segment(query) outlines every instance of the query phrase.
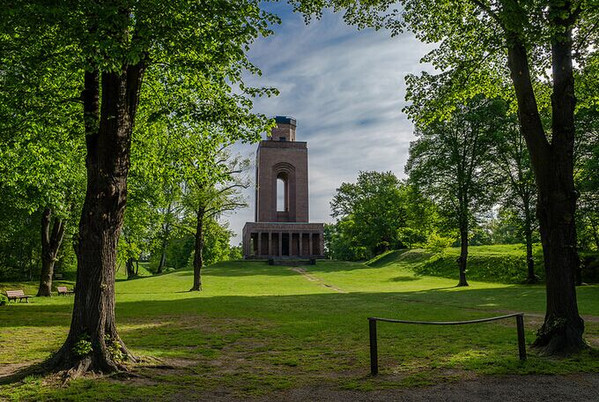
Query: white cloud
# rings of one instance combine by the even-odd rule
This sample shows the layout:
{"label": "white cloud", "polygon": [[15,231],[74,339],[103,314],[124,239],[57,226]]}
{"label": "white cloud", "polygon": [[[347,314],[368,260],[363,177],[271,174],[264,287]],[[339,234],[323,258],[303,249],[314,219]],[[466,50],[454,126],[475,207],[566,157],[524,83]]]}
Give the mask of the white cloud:
{"label": "white cloud", "polygon": [[[419,59],[433,47],[421,43],[408,33],[391,39],[389,32],[368,30],[359,31],[344,24],[340,15],[326,13],[321,20],[306,26],[299,15],[284,15],[282,27],[275,27],[275,35],[256,42],[250,53],[250,58],[263,72],[263,77],[249,79],[253,85],[273,86],[281,90],[278,97],[255,100],[256,111],[270,115],[292,115],[298,120],[297,140],[308,141],[310,186],[310,219],[314,222],[331,222],[329,204],[337,187],[344,181],[354,181],[361,170],[392,171],[401,177],[408,153],[409,143],[413,138],[411,124],[401,110],[405,105],[405,75],[431,69],[418,63]],[[235,245],[241,241],[241,229],[246,221],[254,221],[254,190],[247,191],[251,207],[228,217],[232,228],[239,236],[232,240]],[[238,145],[237,151],[252,157],[257,145]]]}

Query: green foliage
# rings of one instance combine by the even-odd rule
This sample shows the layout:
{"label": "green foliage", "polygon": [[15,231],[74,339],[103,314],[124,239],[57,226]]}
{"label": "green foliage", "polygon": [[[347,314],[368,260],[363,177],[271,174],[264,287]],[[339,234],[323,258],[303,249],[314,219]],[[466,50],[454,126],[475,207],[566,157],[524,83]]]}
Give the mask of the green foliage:
{"label": "green foliage", "polygon": [[456,240],[453,238],[441,236],[438,232],[432,232],[427,238],[425,243],[424,248],[434,253],[439,253],[443,252],[446,248],[450,247]]}
{"label": "green foliage", "polygon": [[[221,146],[240,140],[257,141],[261,131],[271,124],[267,118],[252,111],[252,97],[277,94],[276,89],[248,87],[243,80],[247,73],[261,73],[245,56],[249,46],[257,37],[270,35],[270,25],[278,23],[277,16],[260,9],[258,2],[251,0],[199,3],[177,0],[165,8],[161,1],[126,1],[91,3],[82,2],[47,4],[43,2],[15,1],[0,11],[0,89],[0,188],[7,203],[19,208],[19,213],[0,223],[6,227],[24,228],[27,222],[25,213],[33,213],[42,207],[52,207],[54,212],[70,218],[78,216],[85,183],[84,122],[80,103],[85,71],[96,72],[103,83],[107,73],[126,71],[131,66],[139,67],[143,74],[139,106],[132,104],[133,134],[128,206],[119,247],[120,262],[146,258],[159,247],[166,247],[172,234],[174,211],[165,212],[178,198],[184,178],[180,167],[195,168],[193,180],[226,175],[220,166],[206,159],[206,155],[217,155]],[[38,266],[35,254],[36,245],[15,251],[14,244],[26,245],[11,232],[6,243],[0,234],[0,278],[31,278]],[[76,237],[76,225],[71,224],[67,239]],[[103,103],[109,91],[103,90],[100,97]]]}
{"label": "green foliage", "polygon": [[328,226],[325,234],[328,253],[331,258],[353,260],[368,259],[375,255],[388,249],[402,246],[398,238],[398,228],[405,226],[407,218],[406,203],[406,189],[392,172],[360,172],[357,179],[356,183],[342,183],[331,202],[332,216],[338,219],[334,226]]}
{"label": "green foliage", "polygon": [[449,227],[458,233],[463,230],[470,231],[476,221],[476,215],[488,209],[492,204],[496,195],[493,191],[493,167],[490,157],[490,151],[493,141],[493,135],[502,130],[501,122],[505,112],[505,105],[502,101],[478,98],[457,108],[448,120],[438,120],[428,125],[417,126],[417,140],[411,144],[409,160],[405,168],[409,176],[409,182],[429,197],[435,200]]}
{"label": "green foliage", "polygon": [[106,334],[104,338],[108,352],[111,357],[115,362],[119,363],[124,361],[126,357],[118,340],[112,338],[110,335]]}
{"label": "green foliage", "polygon": [[93,351],[92,343],[91,342],[89,336],[83,336],[76,342],[72,349],[74,354],[81,357],[87,356],[89,354]]}
{"label": "green foliage", "polygon": [[194,247],[194,237],[190,234],[186,234],[181,237],[176,237],[171,240],[166,250],[167,256],[168,266],[176,269],[180,269],[186,267],[191,259],[191,257]]}
{"label": "green foliage", "polygon": [[205,233],[205,238],[203,254],[205,265],[210,265],[219,262],[229,260],[231,251],[230,244],[230,240],[233,233],[228,228],[228,224],[221,224],[215,219],[211,218],[206,222]]}
{"label": "green foliage", "polygon": [[0,197],[0,222],[3,226],[3,230],[0,233],[0,280],[6,281],[11,280],[30,280],[37,278],[41,264],[40,251],[40,228],[41,214],[37,211],[32,214],[30,214],[25,210],[11,206],[11,198]]}
{"label": "green foliage", "polygon": [[228,260],[241,260],[243,257],[242,245],[230,247],[229,252],[229,256]]}
{"label": "green foliage", "polygon": [[587,62],[576,78],[576,94],[578,101],[576,113],[576,165],[575,180],[577,188],[580,193],[576,218],[579,247],[583,250],[599,251],[599,181],[597,173],[599,169],[599,102],[596,97],[599,92],[599,54],[594,54]]}
{"label": "green foliage", "polygon": [[0,306],[3,306],[7,304],[8,302],[8,298],[4,294],[0,294]]}

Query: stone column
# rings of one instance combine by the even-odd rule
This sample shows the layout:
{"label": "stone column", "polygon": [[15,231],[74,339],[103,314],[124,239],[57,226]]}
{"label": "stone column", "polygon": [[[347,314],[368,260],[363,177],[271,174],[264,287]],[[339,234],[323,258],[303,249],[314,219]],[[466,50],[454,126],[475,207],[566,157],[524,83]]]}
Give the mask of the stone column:
{"label": "stone column", "polygon": [[323,233],[321,236],[319,233],[319,239],[320,251],[320,255],[324,255],[324,237]]}
{"label": "stone column", "polygon": [[268,255],[269,257],[272,256],[272,232],[269,232],[268,235]]}
{"label": "stone column", "polygon": [[293,234],[291,231],[289,234],[289,256],[292,256],[293,254],[293,244],[292,240],[293,238]]}
{"label": "stone column", "polygon": [[257,255],[259,256],[262,255],[262,232],[258,232],[258,242],[257,240],[258,247],[258,251]]}
{"label": "stone column", "polygon": [[309,256],[312,256],[313,254],[313,234],[311,233],[309,233]]}
{"label": "stone column", "polygon": [[302,256],[303,251],[302,246],[302,241],[303,233],[299,232],[301,233],[298,233],[299,238],[298,247],[299,247],[298,252],[298,256]]}
{"label": "stone column", "polygon": [[279,237],[278,246],[279,250],[278,255],[280,257],[282,257],[282,234],[283,233],[279,232]]}

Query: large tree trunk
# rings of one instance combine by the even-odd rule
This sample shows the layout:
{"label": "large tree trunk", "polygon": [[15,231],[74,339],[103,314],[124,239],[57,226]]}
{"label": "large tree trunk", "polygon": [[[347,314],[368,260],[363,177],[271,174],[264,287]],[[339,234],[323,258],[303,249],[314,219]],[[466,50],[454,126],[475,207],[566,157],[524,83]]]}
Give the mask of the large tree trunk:
{"label": "large tree trunk", "polygon": [[460,242],[461,246],[460,255],[458,259],[459,271],[459,280],[458,287],[469,286],[466,277],[467,264],[468,250],[468,224],[463,222],[460,225]]}
{"label": "large tree trunk", "polygon": [[[541,121],[531,81],[526,48],[515,33],[508,39],[508,64],[517,98],[520,126],[529,150],[539,192],[537,206],[546,275],[546,293],[547,303],[545,320],[533,345],[548,354],[574,352],[586,347],[583,339],[584,323],[578,312],[575,287],[575,272],[579,263],[576,247],[576,232],[575,223],[576,195],[573,178],[574,112],[575,103],[572,64],[572,45],[570,13],[571,2],[565,2],[560,10],[551,9],[553,28],[558,32],[552,43],[553,86],[552,103],[552,143],[548,142]],[[564,14],[567,19],[561,19]]]}
{"label": "large tree trunk", "polygon": [[532,213],[530,209],[529,201],[525,199],[524,202],[524,208],[525,218],[524,227],[526,247],[527,274],[526,284],[533,284],[538,282],[538,278],[535,274],[534,265],[534,261],[532,247]]}
{"label": "large tree trunk", "polygon": [[204,222],[205,208],[199,206],[197,214],[197,221],[195,239],[195,251],[193,264],[194,268],[194,281],[193,286],[189,291],[201,291],[202,289],[201,272],[203,264],[204,231]]}
{"label": "large tree trunk", "polygon": [[[129,168],[131,136],[144,66],[139,64],[124,69],[120,72],[101,73],[101,111],[99,107],[100,79],[98,72],[86,72],[83,96],[87,147],[87,189],[79,227],[79,242],[77,250],[78,267],[75,298],[70,331],[66,341],[51,361],[55,369],[69,369],[73,377],[88,371],[109,372],[125,369],[121,360],[128,358],[133,359],[117,333],[115,318],[115,293],[114,288],[117,244],[122,226],[127,194],[127,176]],[[88,344],[92,349],[82,347]]]}
{"label": "large tree trunk", "polygon": [[59,218],[54,218],[52,226],[52,210],[49,208],[45,208],[42,214],[41,227],[41,246],[42,250],[41,254],[42,268],[40,282],[37,296],[51,296],[52,280],[54,272],[54,268],[57,256],[64,237],[65,229],[65,223],[63,219]]}

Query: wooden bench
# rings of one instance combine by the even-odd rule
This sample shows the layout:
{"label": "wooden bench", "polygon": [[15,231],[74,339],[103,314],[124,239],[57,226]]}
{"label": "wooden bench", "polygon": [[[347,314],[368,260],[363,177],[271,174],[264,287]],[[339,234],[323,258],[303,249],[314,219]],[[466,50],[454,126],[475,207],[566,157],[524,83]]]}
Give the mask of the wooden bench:
{"label": "wooden bench", "polygon": [[6,290],[6,295],[10,303],[10,300],[14,300],[16,301],[18,298],[20,303],[24,298],[28,304],[28,299],[32,296],[25,295],[23,291],[24,290]]}
{"label": "wooden bench", "polygon": [[65,295],[72,294],[75,292],[72,290],[68,290],[66,286],[58,286],[57,289],[58,295]]}

